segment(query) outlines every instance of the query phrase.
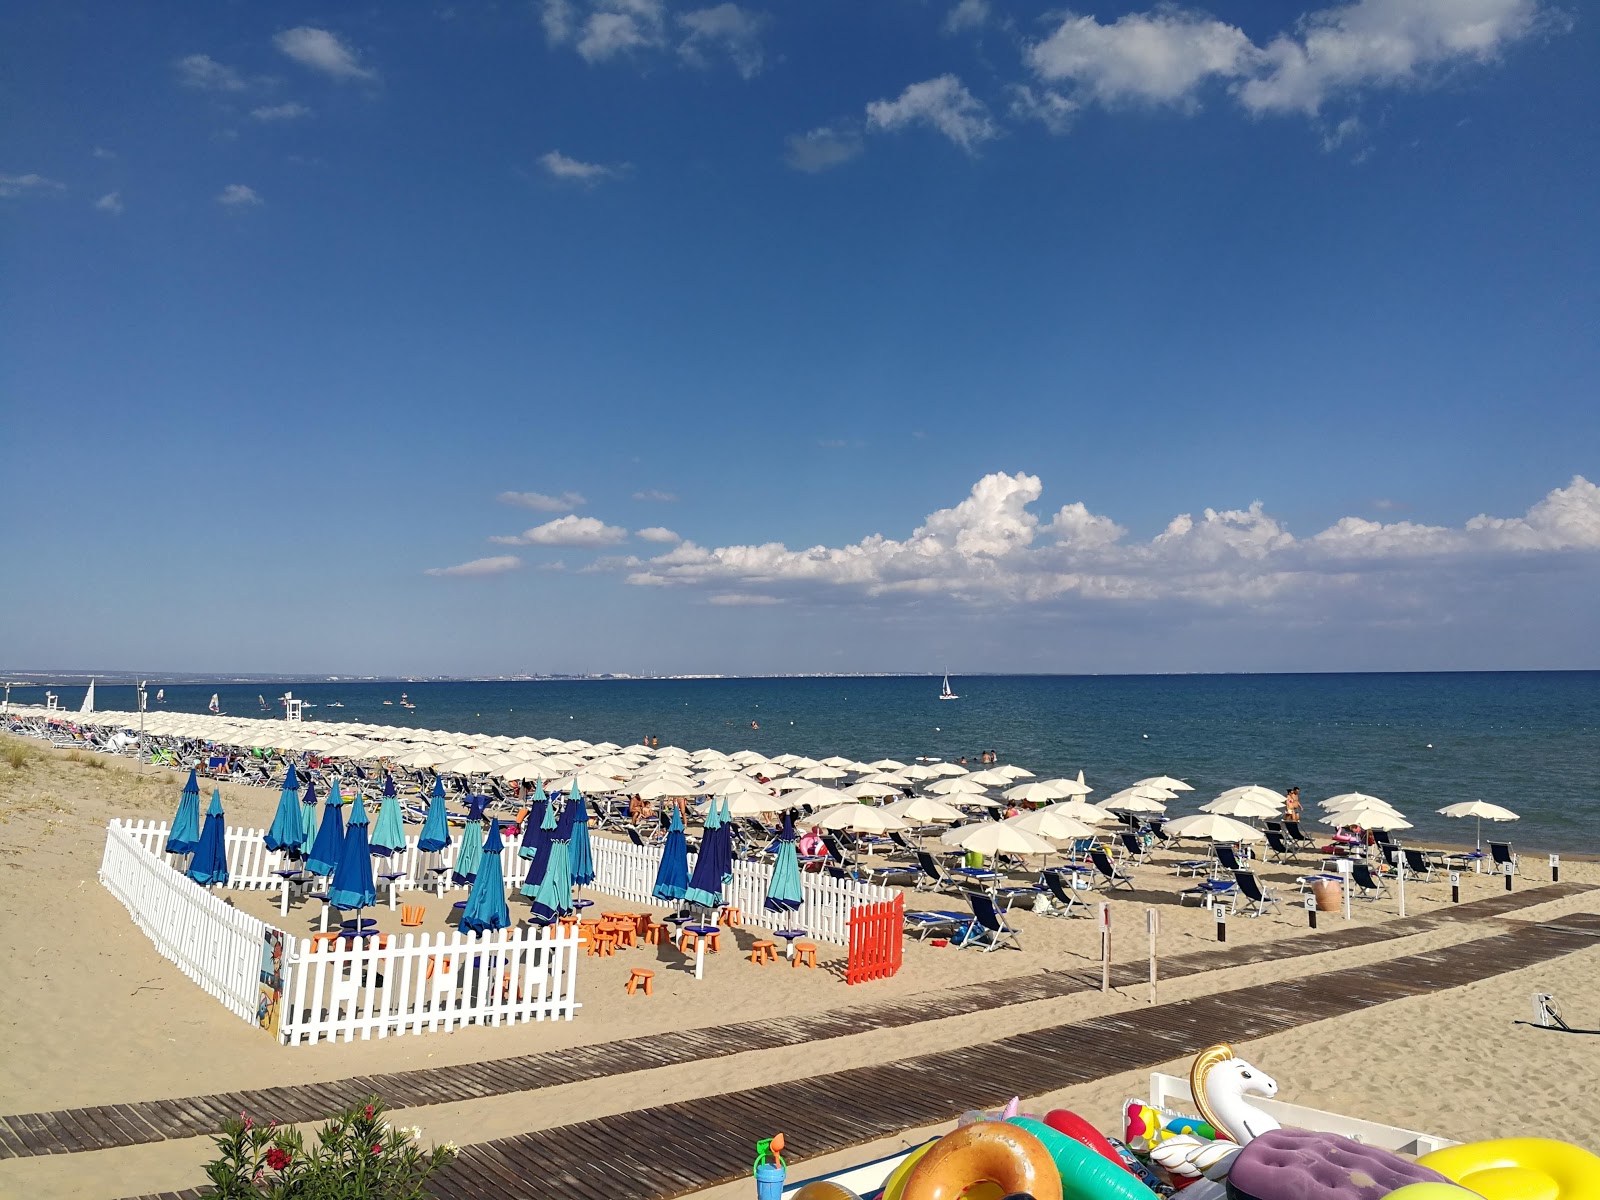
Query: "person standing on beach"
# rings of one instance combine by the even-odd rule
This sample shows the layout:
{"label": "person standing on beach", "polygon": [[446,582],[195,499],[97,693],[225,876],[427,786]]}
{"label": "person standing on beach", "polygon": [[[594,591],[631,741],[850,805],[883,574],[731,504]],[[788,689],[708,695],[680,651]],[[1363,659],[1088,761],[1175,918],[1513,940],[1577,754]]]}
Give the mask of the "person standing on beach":
{"label": "person standing on beach", "polygon": [[1297,822],[1302,818],[1302,804],[1300,799],[1298,786],[1294,786],[1287,789],[1285,816],[1288,821]]}

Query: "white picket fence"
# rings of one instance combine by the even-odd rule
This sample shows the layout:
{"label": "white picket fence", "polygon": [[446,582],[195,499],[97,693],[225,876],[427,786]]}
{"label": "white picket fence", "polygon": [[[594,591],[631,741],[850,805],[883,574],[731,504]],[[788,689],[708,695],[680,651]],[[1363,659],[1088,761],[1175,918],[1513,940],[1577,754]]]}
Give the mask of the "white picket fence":
{"label": "white picket fence", "polygon": [[295,939],[285,958],[285,985],[279,1020],[279,1040],[289,1045],[453,1030],[467,1024],[498,1026],[532,1020],[571,1019],[579,1005],[576,998],[578,931],[523,928],[480,934],[449,933],[391,936],[383,948],[373,939],[369,945],[328,950],[307,939]]}
{"label": "white picket fence", "polygon": [[125,823],[113,819],[108,826],[100,878],[105,887],[127,907],[136,925],[151,939],[159,952],[237,1016],[252,1023],[256,1020],[265,923],[234,908],[172,868],[162,856],[148,852],[146,841]]}
{"label": "white picket fence", "polygon": [[[884,886],[801,873],[803,906],[794,912],[774,913],[763,907],[773,868],[769,863],[738,861],[733,866],[733,878],[724,888],[725,902],[740,909],[743,924],[772,929],[798,928],[814,939],[842,945],[849,944],[849,919],[852,906],[892,900],[895,890]],[[591,842],[597,878],[585,887],[635,903],[660,904],[650,896],[663,855],[660,847],[645,848],[608,838],[596,837]],[[689,855],[691,873],[696,855]]]}

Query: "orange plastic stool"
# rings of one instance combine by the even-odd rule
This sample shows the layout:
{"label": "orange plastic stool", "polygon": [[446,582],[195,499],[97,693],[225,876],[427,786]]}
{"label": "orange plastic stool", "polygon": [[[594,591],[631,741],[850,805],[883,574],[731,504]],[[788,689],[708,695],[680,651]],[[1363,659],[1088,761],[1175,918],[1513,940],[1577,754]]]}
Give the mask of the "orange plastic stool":
{"label": "orange plastic stool", "polygon": [[423,922],[426,910],[423,905],[401,905],[401,926],[406,927],[419,927]]}
{"label": "orange plastic stool", "polygon": [[[434,976],[436,968],[436,959],[433,955],[427,958],[426,974],[425,978],[430,979]],[[442,964],[442,968],[446,973],[452,970],[452,960],[448,957],[444,957]]]}
{"label": "orange plastic stool", "polygon": [[806,942],[797,942],[795,946],[795,956],[792,962],[792,968],[797,968],[804,962],[810,969],[816,969],[816,956],[817,948],[814,943]]}
{"label": "orange plastic stool", "polygon": [[755,941],[752,946],[750,961],[756,965],[763,965],[769,962],[777,962],[777,955],[775,943],[771,941]]}
{"label": "orange plastic stool", "polygon": [[704,939],[707,949],[713,952],[720,952],[720,931],[715,931],[705,934],[698,934],[685,929],[680,944],[680,949],[684,954],[692,953],[697,947],[699,940]]}
{"label": "orange plastic stool", "polygon": [[557,923],[559,928],[564,931],[570,929],[578,927],[580,923],[579,919],[576,915],[558,916]]}
{"label": "orange plastic stool", "polygon": [[626,990],[629,995],[635,994],[637,988],[642,984],[645,996],[653,995],[653,982],[654,972],[648,969],[640,968],[632,968],[626,986]]}
{"label": "orange plastic stool", "polygon": [[652,922],[647,918],[642,933],[645,943],[649,945],[660,945],[664,942],[668,928],[663,924]]}
{"label": "orange plastic stool", "polygon": [[725,906],[721,912],[719,919],[719,924],[730,927],[736,927],[741,925],[742,915],[740,908],[733,906]]}
{"label": "orange plastic stool", "polygon": [[333,950],[337,941],[343,936],[342,931],[325,931],[312,934],[310,941],[312,952],[316,952],[321,946],[325,945],[329,951]]}
{"label": "orange plastic stool", "polygon": [[609,933],[619,947],[633,948],[637,946],[637,928],[630,920],[628,922],[612,925],[606,928],[605,932]]}
{"label": "orange plastic stool", "polygon": [[600,928],[590,932],[588,940],[589,942],[587,954],[591,956],[611,956],[615,950],[616,940],[614,932],[609,929]]}

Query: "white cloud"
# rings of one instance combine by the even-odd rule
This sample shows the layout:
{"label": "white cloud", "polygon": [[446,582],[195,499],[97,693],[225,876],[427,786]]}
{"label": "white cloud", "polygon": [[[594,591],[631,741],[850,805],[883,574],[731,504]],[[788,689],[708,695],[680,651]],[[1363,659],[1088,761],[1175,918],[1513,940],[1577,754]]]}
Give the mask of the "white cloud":
{"label": "white cloud", "polygon": [[944,33],[952,35],[982,27],[987,21],[990,14],[990,9],[987,0],[960,0],[948,11],[942,26]]}
{"label": "white cloud", "polygon": [[499,574],[517,569],[522,566],[522,560],[516,556],[509,555],[482,558],[443,568],[430,568],[425,570],[424,574],[436,577],[475,577]]}
{"label": "white cloud", "polygon": [[679,498],[676,493],[654,489],[649,489],[633,493],[632,500],[646,502],[676,502]]}
{"label": "white cloud", "polygon": [[96,210],[119,216],[124,210],[124,205],[119,191],[112,191],[101,196],[95,201],[93,206]]}
{"label": "white cloud", "polygon": [[830,169],[849,161],[862,153],[863,143],[859,133],[847,128],[823,126],[802,134],[791,135],[786,142],[785,160],[792,168],[809,173],[816,173]]}
{"label": "white cloud", "polygon": [[642,51],[660,49],[667,44],[665,14],[661,0],[591,0],[591,11],[579,22],[571,15],[570,6],[562,40],[575,36],[575,49],[587,62],[596,63]]}
{"label": "white cloud", "polygon": [[273,40],[276,47],[284,54],[301,65],[340,81],[355,80],[370,81],[378,79],[377,71],[360,63],[358,55],[335,34],[327,30],[306,26],[301,26],[278,33]]}
{"label": "white cloud", "polygon": [[17,198],[25,195],[46,193],[66,189],[63,183],[30,172],[22,175],[0,174],[0,198]]}
{"label": "white cloud", "polygon": [[547,40],[552,45],[561,44],[570,41],[573,36],[576,20],[573,4],[568,0],[544,0],[541,11],[541,19]]}
{"label": "white cloud", "polygon": [[731,3],[680,13],[678,23],[688,32],[678,48],[679,55],[685,62],[698,67],[707,67],[712,56],[719,54],[728,57],[742,78],[748,80],[760,73],[764,62],[760,35],[764,18]]}
{"label": "white cloud", "polygon": [[985,475],[959,505],[932,513],[903,541],[875,534],[848,545],[793,550],[779,543],[706,548],[686,541],[655,557],[606,560],[598,568],[623,572],[633,585],[703,587],[724,595],[949,597],[973,603],[1123,602],[1173,600],[1209,606],[1266,604],[1287,596],[1348,590],[1377,571],[1388,573],[1414,589],[1426,588],[1444,563],[1483,564],[1497,579],[1538,555],[1600,554],[1600,488],[1581,477],[1550,493],[1520,517],[1476,516],[1457,528],[1404,521],[1387,524],[1350,516],[1309,537],[1299,538],[1261,505],[1181,514],[1150,540],[1132,540],[1119,524],[1075,501],[1044,518],[1032,511],[1043,491],[1037,475]]}
{"label": "white cloud", "polygon": [[499,503],[546,512],[567,512],[588,503],[583,495],[570,491],[555,495],[532,492],[504,491],[496,496]]}
{"label": "white cloud", "polygon": [[174,68],[182,85],[202,90],[229,92],[244,91],[248,85],[236,70],[221,63],[204,54],[191,54],[175,61]]}
{"label": "white cloud", "polygon": [[228,207],[241,208],[261,205],[265,203],[254,189],[246,185],[236,183],[225,186],[216,198],[218,203]]}
{"label": "white cloud", "polygon": [[680,535],[665,527],[656,526],[639,529],[634,535],[641,540],[658,543],[676,543],[683,540]]}
{"label": "white cloud", "polygon": [[[1359,0],[1313,12],[1258,46],[1242,29],[1201,11],[1169,6],[1124,15],[1109,24],[1076,12],[1065,12],[1049,35],[1025,48],[1024,61],[1039,81],[1065,90],[1065,99],[1075,103],[1167,105],[1194,111],[1208,85],[1219,85],[1250,114],[1297,113],[1315,116],[1329,100],[1353,98],[1369,88],[1424,87],[1452,66],[1493,61],[1505,47],[1561,20],[1533,0]],[[1357,131],[1334,126],[1335,145]]]}
{"label": "white cloud", "polygon": [[268,122],[293,120],[310,116],[313,110],[301,103],[292,101],[276,105],[261,106],[251,110],[251,116],[259,121]]}
{"label": "white cloud", "polygon": [[118,156],[116,152],[104,147],[97,146],[92,149],[92,156],[97,159],[108,161],[116,160]]}
{"label": "white cloud", "polygon": [[626,540],[629,531],[620,527],[610,526],[595,518],[567,515],[529,529],[518,535],[490,537],[490,541],[498,544],[579,547],[594,547],[614,545]]}
{"label": "white cloud", "polygon": [[619,177],[627,171],[627,164],[612,166],[585,162],[565,155],[557,150],[551,150],[539,158],[540,164],[549,175],[557,179],[592,185],[607,179]]}
{"label": "white cloud", "polygon": [[536,568],[538,570],[548,572],[561,572],[566,570],[566,565],[564,561],[560,560],[555,560],[538,564]]}
{"label": "white cloud", "polygon": [[893,131],[915,124],[928,124],[970,154],[978,143],[997,137],[999,132],[982,102],[972,95],[955,75],[947,74],[908,86],[896,100],[878,100],[867,104],[867,121],[870,128]]}
{"label": "white cloud", "polygon": [[712,605],[727,606],[768,606],[785,603],[781,598],[757,593],[717,593],[708,597],[707,602]]}
{"label": "white cloud", "polygon": [[1055,89],[1046,87],[1037,90],[1027,85],[1012,85],[1010,89],[1012,99],[1009,110],[1011,117],[1018,120],[1039,120],[1052,134],[1062,134],[1068,130],[1081,105]]}

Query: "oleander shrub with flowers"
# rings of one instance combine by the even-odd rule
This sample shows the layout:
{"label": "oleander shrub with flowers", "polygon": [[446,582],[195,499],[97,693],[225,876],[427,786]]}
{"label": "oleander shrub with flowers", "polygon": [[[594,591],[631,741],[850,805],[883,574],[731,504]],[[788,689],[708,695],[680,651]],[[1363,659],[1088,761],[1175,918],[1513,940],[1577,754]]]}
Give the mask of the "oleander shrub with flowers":
{"label": "oleander shrub with flowers", "polygon": [[427,1179],[459,1152],[451,1142],[425,1150],[420,1143],[420,1129],[395,1126],[385,1119],[383,1102],[375,1095],[324,1124],[313,1145],[308,1146],[299,1131],[272,1123],[260,1124],[244,1113],[226,1123],[214,1140],[220,1153],[205,1169],[211,1184],[202,1195],[228,1200],[425,1200]]}

